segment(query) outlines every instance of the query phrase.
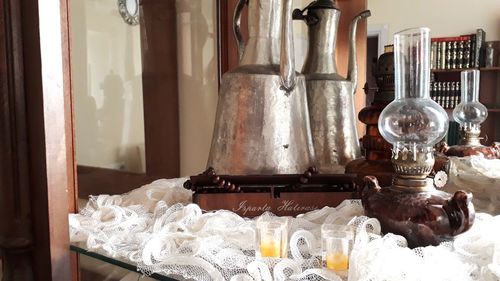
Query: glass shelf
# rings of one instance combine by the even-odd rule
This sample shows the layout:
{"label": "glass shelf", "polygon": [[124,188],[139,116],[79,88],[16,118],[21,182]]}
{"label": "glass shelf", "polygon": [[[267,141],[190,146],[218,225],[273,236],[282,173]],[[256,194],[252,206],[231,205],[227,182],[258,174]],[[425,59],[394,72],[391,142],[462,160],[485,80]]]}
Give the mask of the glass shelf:
{"label": "glass shelf", "polygon": [[[136,265],[129,261],[122,259],[115,258],[111,257],[98,253],[90,251],[87,249],[84,243],[70,243],[70,250],[75,252],[101,261],[107,263],[123,268],[132,272],[140,273],[138,270]],[[149,275],[148,277],[158,280],[167,281],[175,281],[186,280],[184,279],[175,279],[172,277],[168,277],[160,274],[154,273],[156,274]]]}

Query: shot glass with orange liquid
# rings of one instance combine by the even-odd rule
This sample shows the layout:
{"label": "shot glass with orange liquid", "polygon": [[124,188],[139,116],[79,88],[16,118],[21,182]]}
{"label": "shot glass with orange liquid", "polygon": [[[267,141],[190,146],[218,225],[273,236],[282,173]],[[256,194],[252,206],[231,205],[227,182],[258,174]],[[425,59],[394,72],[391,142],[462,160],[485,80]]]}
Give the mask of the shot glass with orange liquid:
{"label": "shot glass with orange liquid", "polygon": [[349,260],[350,250],[354,234],[354,232],[351,227],[347,226],[330,224],[324,224],[321,229],[322,253],[323,264],[327,269],[335,271],[339,275],[344,276],[347,274],[349,267]]}
{"label": "shot glass with orange liquid", "polygon": [[286,219],[280,218],[275,218],[274,220],[268,221],[257,221],[256,242],[256,257],[271,258],[287,258],[288,230],[288,224]]}

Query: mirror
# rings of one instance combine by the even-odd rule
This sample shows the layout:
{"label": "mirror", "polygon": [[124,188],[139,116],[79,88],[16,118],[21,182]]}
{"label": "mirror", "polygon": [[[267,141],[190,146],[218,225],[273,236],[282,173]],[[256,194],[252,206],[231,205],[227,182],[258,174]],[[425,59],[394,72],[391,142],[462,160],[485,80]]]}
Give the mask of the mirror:
{"label": "mirror", "polygon": [[[91,194],[108,193],[123,193],[160,177],[176,176],[178,172],[178,141],[169,143],[165,141],[165,134],[171,134],[174,138],[178,136],[177,95],[177,82],[175,72],[177,65],[175,58],[176,49],[171,47],[169,55],[161,52],[176,43],[161,38],[156,34],[173,34],[170,22],[176,20],[163,17],[157,18],[156,11],[165,13],[173,9],[174,3],[159,1],[142,1],[144,6],[142,13],[146,15],[141,24],[127,20],[138,20],[139,10],[138,1],[122,0],[117,2],[112,0],[97,0],[83,1],[71,0],[71,50],[72,86],[74,101],[76,161],[78,165],[78,183],[79,197],[84,198]],[[160,114],[163,109],[173,114]],[[164,134],[152,135],[159,130]],[[152,56],[162,58],[153,61]],[[159,167],[156,171],[150,166]],[[155,75],[155,79],[150,79],[151,75]],[[175,86],[169,88],[166,83]],[[158,147],[164,147],[160,152]]]}
{"label": "mirror", "polygon": [[136,0],[127,0],[126,2],[126,6],[127,10],[130,15],[135,15],[138,11],[138,1]]}
{"label": "mirror", "polygon": [[[117,10],[116,1],[71,1],[72,7],[72,76],[76,129],[76,157],[78,165],[106,168],[141,173],[145,173],[145,151],[141,48],[140,35],[140,27],[125,24]],[[131,3],[136,1],[126,1]]]}
{"label": "mirror", "polygon": [[203,1],[182,0],[176,1],[178,64],[179,94],[180,134],[181,175],[185,176],[194,175],[202,172],[205,168],[210,147],[218,95],[218,77],[217,73],[218,61],[217,7],[215,0]]}

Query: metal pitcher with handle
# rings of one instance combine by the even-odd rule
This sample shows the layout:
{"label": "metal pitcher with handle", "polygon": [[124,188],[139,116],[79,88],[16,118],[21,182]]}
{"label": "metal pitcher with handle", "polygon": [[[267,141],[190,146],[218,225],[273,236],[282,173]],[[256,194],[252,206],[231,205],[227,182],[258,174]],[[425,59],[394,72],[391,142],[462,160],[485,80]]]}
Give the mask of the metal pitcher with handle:
{"label": "metal pitcher with handle", "polygon": [[357,87],[356,36],[357,24],[359,20],[371,16],[369,11],[363,11],[352,20],[349,33],[349,62],[347,79],[338,74],[335,56],[337,34],[339,25],[340,11],[331,0],[319,0],[313,2],[303,10],[294,10],[293,15],[294,19],[304,20],[308,27],[309,43],[308,51],[302,72],[306,77],[307,93],[311,127],[314,147],[316,154],[316,166],[320,172],[329,173],[344,173],[346,163],[362,156],[356,128],[356,120],[354,104],[354,95]]}
{"label": "metal pitcher with handle", "polygon": [[[240,58],[240,63],[238,67],[224,74],[220,91],[212,142],[207,166],[213,167],[218,174],[242,175],[259,174],[293,174],[302,173],[313,165],[314,155],[309,123],[305,80],[304,76],[296,73],[294,67],[294,56],[292,32],[292,0],[240,0],[236,8],[234,19],[234,31],[237,39]],[[240,34],[240,13],[248,1],[248,18],[249,38],[245,45]]]}

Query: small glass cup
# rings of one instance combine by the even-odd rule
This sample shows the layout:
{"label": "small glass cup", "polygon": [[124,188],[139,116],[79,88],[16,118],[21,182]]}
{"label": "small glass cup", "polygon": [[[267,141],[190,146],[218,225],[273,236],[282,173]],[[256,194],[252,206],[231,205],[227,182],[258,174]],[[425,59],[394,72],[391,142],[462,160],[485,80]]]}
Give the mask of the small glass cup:
{"label": "small glass cup", "polygon": [[347,272],[349,265],[349,257],[355,232],[351,226],[330,224],[323,224],[321,228],[322,257],[325,268],[332,270],[341,275],[345,274]]}
{"label": "small glass cup", "polygon": [[275,218],[269,221],[257,221],[256,242],[256,257],[275,258],[287,258],[288,230],[288,221],[283,218]]}
{"label": "small glass cup", "polygon": [[329,237],[325,239],[326,248],[325,246],[325,257],[324,261],[326,268],[334,271],[340,274],[347,272],[349,265],[349,258],[350,250],[349,248],[350,240],[346,238],[334,237]]}
{"label": "small glass cup", "polygon": [[[353,227],[349,225],[327,224],[322,224],[321,229],[321,248],[323,249],[322,254],[323,252],[323,258],[324,258],[326,246],[325,239],[331,237],[344,237],[349,240],[354,240],[354,232],[355,232]],[[350,241],[350,246],[352,246],[352,241]]]}

